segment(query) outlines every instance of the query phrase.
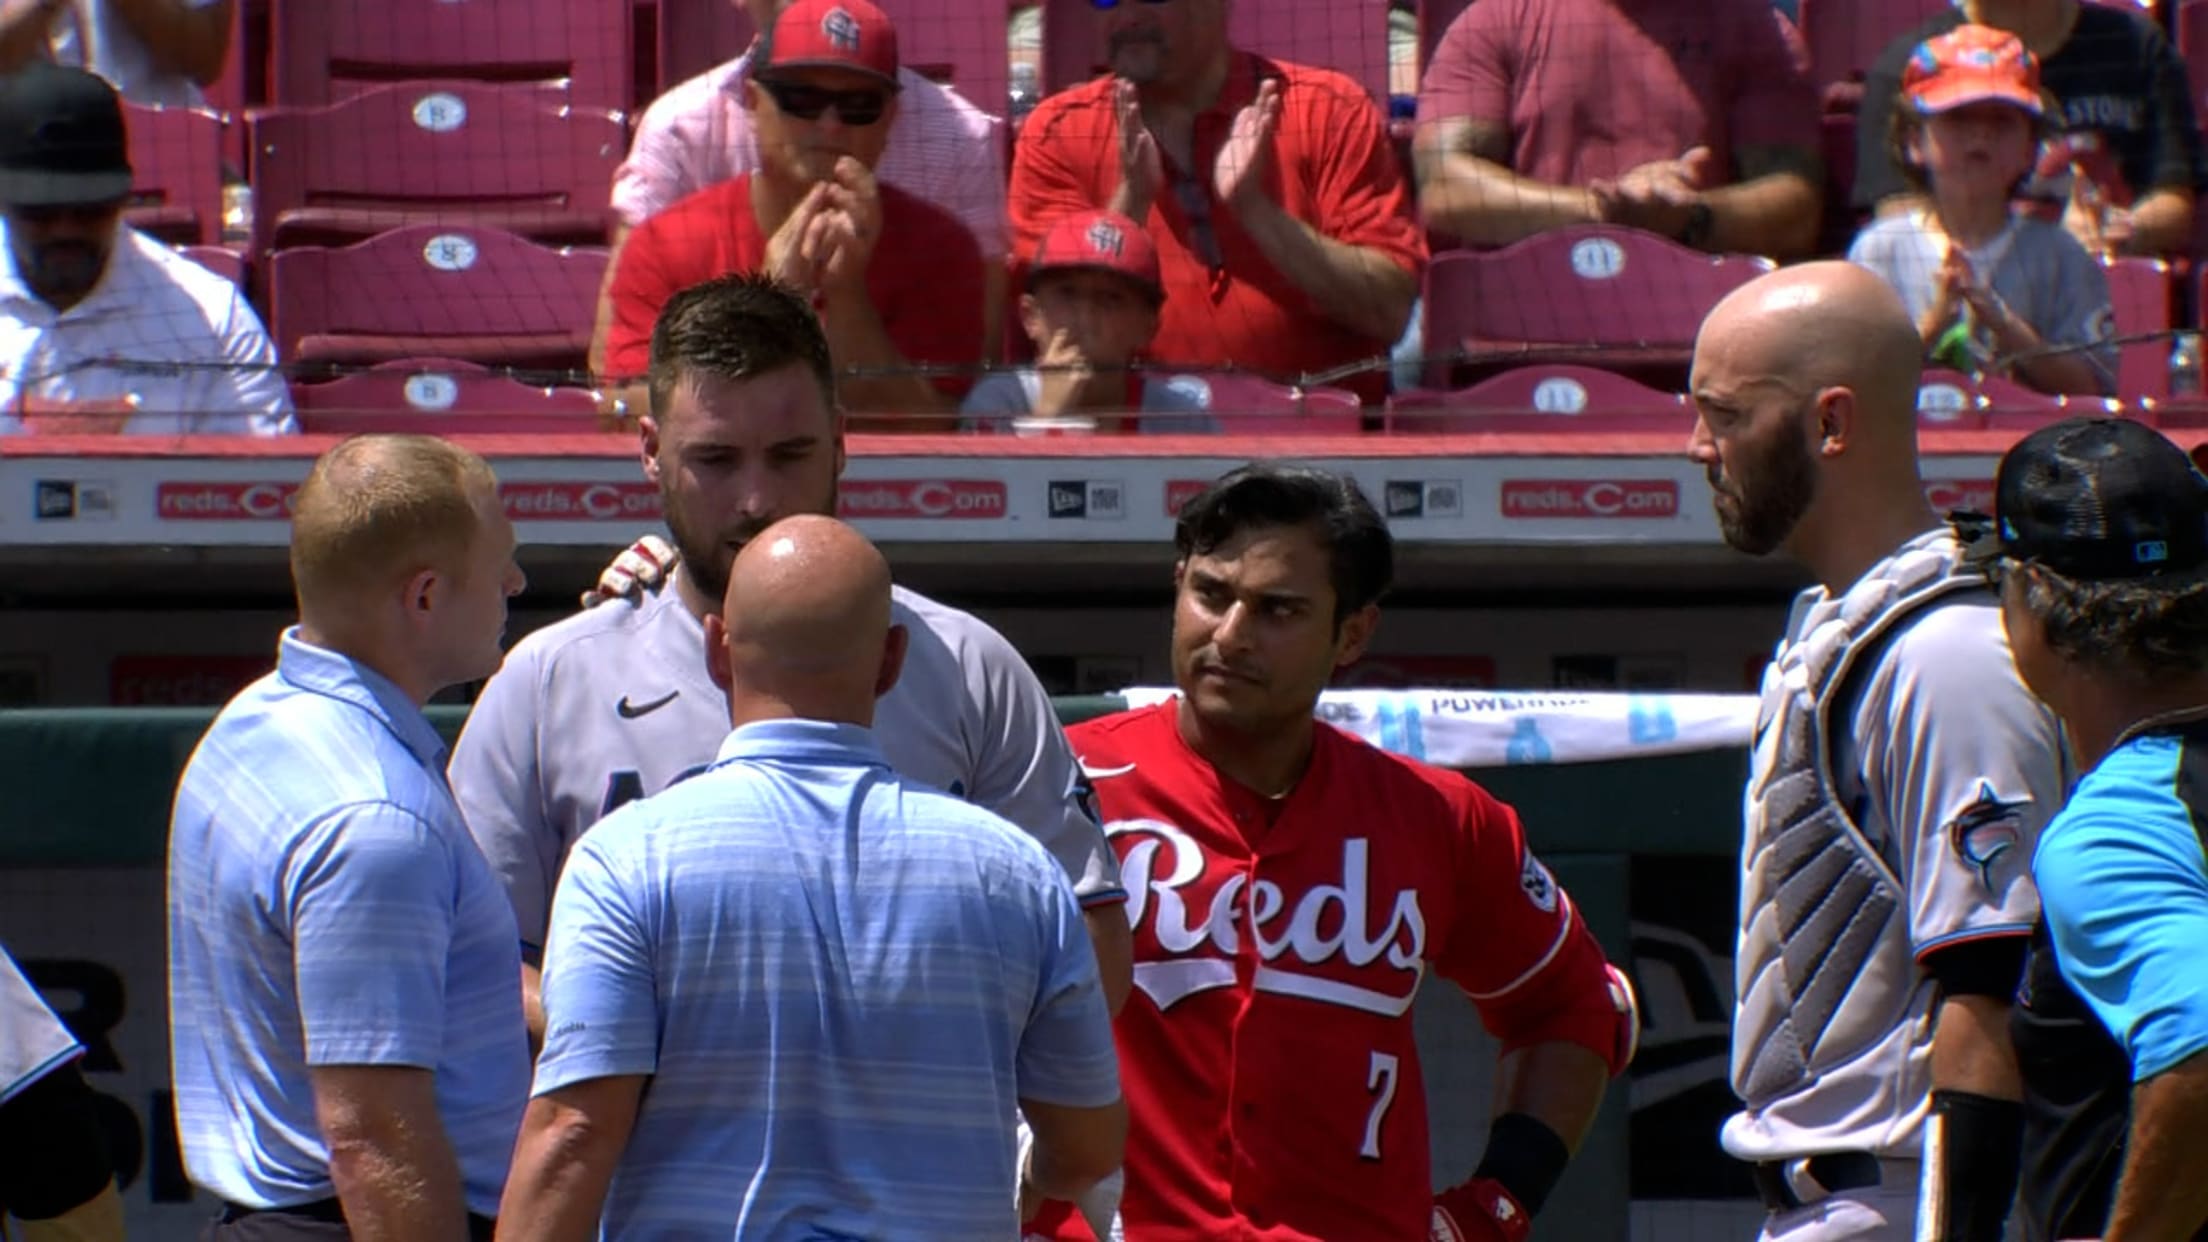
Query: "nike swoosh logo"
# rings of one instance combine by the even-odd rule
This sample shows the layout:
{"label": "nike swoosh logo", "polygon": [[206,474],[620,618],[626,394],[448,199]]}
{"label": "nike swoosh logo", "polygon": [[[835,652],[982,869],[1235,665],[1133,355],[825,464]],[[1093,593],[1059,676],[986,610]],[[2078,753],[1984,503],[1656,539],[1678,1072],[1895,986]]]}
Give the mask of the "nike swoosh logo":
{"label": "nike swoosh logo", "polygon": [[1079,765],[1085,777],[1092,779],[1099,779],[1120,776],[1134,771],[1138,765],[1131,763],[1115,768],[1103,768],[1093,767],[1083,762]]}
{"label": "nike swoosh logo", "polygon": [[655,700],[640,704],[632,704],[626,694],[618,701],[616,709],[619,716],[624,719],[635,719],[649,714],[665,706],[679,696],[681,691],[677,690]]}

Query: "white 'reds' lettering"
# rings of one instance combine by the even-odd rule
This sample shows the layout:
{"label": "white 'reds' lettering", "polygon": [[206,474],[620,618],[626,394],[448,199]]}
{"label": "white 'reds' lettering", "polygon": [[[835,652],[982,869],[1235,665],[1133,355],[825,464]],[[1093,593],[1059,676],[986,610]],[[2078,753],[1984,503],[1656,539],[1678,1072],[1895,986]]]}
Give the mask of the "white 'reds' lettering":
{"label": "white 'reds' lettering", "polygon": [[1371,1052],[1366,1084],[1367,1090],[1376,1092],[1375,1102],[1368,1115],[1360,1156],[1367,1159],[1377,1160],[1381,1158],[1380,1136],[1385,1117],[1395,1097],[1399,1075],[1399,1059],[1393,1055],[1375,1050]]}
{"label": "white 'reds' lettering", "polygon": [[[1397,892],[1376,935],[1372,927],[1368,840],[1356,837],[1343,842],[1340,884],[1317,883],[1293,901],[1272,879],[1250,882],[1246,871],[1225,875],[1198,921],[1192,918],[1183,890],[1203,876],[1207,862],[1199,845],[1178,827],[1155,820],[1135,819],[1107,823],[1107,835],[1137,837],[1122,859],[1122,873],[1129,893],[1128,918],[1139,931],[1147,917],[1159,947],[1169,954],[1188,954],[1212,945],[1218,955],[1136,964],[1134,982],[1163,1010],[1196,992],[1235,984],[1234,958],[1246,931],[1261,962],[1252,981],[1256,990],[1293,995],[1395,1018],[1408,1011],[1423,977],[1426,928],[1415,888]],[[1357,968],[1383,959],[1404,976],[1400,995],[1297,971],[1282,961],[1317,966],[1338,959]],[[1321,931],[1338,912],[1333,933]]]}

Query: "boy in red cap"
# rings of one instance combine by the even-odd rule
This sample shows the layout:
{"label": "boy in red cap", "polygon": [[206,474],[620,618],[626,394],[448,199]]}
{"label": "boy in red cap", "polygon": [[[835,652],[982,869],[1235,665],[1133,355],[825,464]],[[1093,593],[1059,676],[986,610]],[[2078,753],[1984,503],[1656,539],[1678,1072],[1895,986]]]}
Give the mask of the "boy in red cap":
{"label": "boy in red cap", "polygon": [[1156,249],[1145,231],[1128,217],[1108,210],[1087,210],[1063,216],[1045,232],[1028,267],[1027,288],[1019,300],[1020,323],[1037,351],[1038,365],[993,374],[976,384],[961,409],[971,430],[1005,430],[1013,418],[1087,419],[1109,430],[1131,430],[1126,414],[1137,410],[1160,417],[1139,420],[1140,430],[1177,432],[1213,430],[1212,420],[1194,416],[1209,408],[1209,387],[1197,376],[1140,375],[1133,365],[1155,337],[1164,298]]}
{"label": "boy in red cap", "polygon": [[1876,219],[1859,234],[1848,256],[1892,283],[1915,320],[1931,360],[1966,371],[2004,373],[2049,393],[2101,394],[2112,390],[2115,360],[2110,296],[2100,266],[2062,226],[2012,210],[2013,193],[2031,171],[2048,120],[2036,61],[2014,34],[1967,23],[1920,45],[1905,66],[1891,140],[1896,160],[1926,201],[1921,208]]}
{"label": "boy in red cap", "polygon": [[676,291],[731,272],[760,271],[812,298],[828,338],[842,406],[858,414],[947,412],[970,381],[954,369],[932,382],[914,367],[976,367],[981,357],[986,276],[972,231],[939,207],[877,180],[874,174],[897,111],[899,61],[896,34],[887,16],[867,0],[800,0],[781,12],[762,44],[745,91],[762,157],[758,170],[690,195],[628,234],[609,284],[605,368],[614,377],[642,376],[658,311]]}

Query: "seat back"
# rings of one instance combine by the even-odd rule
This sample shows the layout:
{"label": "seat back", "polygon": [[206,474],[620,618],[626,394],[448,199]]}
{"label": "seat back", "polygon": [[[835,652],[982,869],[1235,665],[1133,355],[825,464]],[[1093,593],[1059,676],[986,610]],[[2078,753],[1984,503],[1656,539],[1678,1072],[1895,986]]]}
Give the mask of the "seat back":
{"label": "seat back", "polygon": [[221,238],[223,197],[222,182],[223,119],[216,113],[200,109],[125,104],[125,116],[133,178],[131,201],[124,216],[127,223],[157,238],[177,245],[214,244]]}
{"label": "seat back", "polygon": [[279,352],[288,360],[341,359],[374,352],[355,337],[420,345],[405,354],[431,353],[481,361],[543,356],[587,340],[606,260],[604,250],[544,247],[502,230],[455,225],[420,225],[394,230],[346,247],[299,247],[278,252],[270,259],[271,325]]}
{"label": "seat back", "polygon": [[422,358],[393,361],[328,382],[293,385],[293,399],[303,430],[311,434],[355,434],[397,431],[444,433],[580,434],[597,431],[597,396],[587,389],[530,385],[490,371],[480,365],[456,359]]}
{"label": "seat back", "polygon": [[[2167,332],[2173,325],[2173,290],[2171,269],[2165,261],[2152,258],[2103,259],[2112,304],[2115,333],[2121,337]],[[2153,339],[2120,346],[2116,393],[2126,401],[2168,394],[2170,341],[2159,335]]]}
{"label": "seat back", "polygon": [[[1177,375],[1180,383],[1199,382],[1207,389],[1205,406],[1218,429],[1228,434],[1295,435],[1360,434],[1364,426],[1361,400],[1351,391],[1325,386],[1300,387],[1278,384],[1254,375],[1235,373]],[[1167,431],[1174,429],[1161,421],[1152,430]]]}
{"label": "seat back", "polygon": [[1418,67],[1421,80],[1433,59],[1434,52],[1449,27],[1471,4],[1473,0],[1418,0],[1416,10],[1419,53]]}
{"label": "seat back", "polygon": [[[1286,62],[1337,69],[1363,85],[1381,105],[1389,99],[1388,0],[1335,0],[1331,3],[1241,3],[1229,6],[1229,38],[1235,47]],[[1101,13],[1087,0],[1043,0],[1042,87],[1047,94],[1107,72]]]}
{"label": "seat back", "polygon": [[187,245],[178,247],[178,252],[209,270],[225,277],[242,288],[246,284],[247,269],[244,257],[229,247],[206,245]]}
{"label": "seat back", "polygon": [[281,105],[321,105],[380,84],[431,78],[559,84],[565,97],[578,106],[622,110],[630,101],[630,4],[604,0],[271,0],[271,99]]}
{"label": "seat back", "polygon": [[288,211],[307,207],[419,212],[457,221],[491,213],[502,227],[527,232],[533,219],[608,218],[611,178],[625,150],[626,133],[619,113],[568,106],[561,92],[530,86],[440,81],[383,85],[327,106],[266,109],[251,119],[256,152],[255,253],[264,255],[277,244]]}
{"label": "seat back", "polygon": [[1572,434],[1593,431],[1638,431],[1675,430],[1683,439],[1692,431],[1693,413],[1683,394],[1663,392],[1610,372],[1584,366],[1561,364],[1516,368],[1455,391],[1415,390],[1394,395],[1389,401],[1386,425],[1390,432],[1455,434],[1504,431]]}
{"label": "seat back", "polygon": [[1446,253],[1433,258],[1425,277],[1425,347],[1430,357],[1428,387],[1449,388],[1453,352],[1499,360],[1553,354],[1547,361],[1600,361],[1608,354],[1638,353],[1684,359],[1703,318],[1726,293],[1774,268],[1768,259],[1743,255],[1711,256],[1647,232],[1610,226],[1587,226],[1544,232],[1495,251]]}
{"label": "seat back", "polygon": [[1810,53],[1812,85],[1821,93],[1833,83],[1860,80],[1890,44],[1948,6],[1950,0],[1800,0],[1798,25]]}

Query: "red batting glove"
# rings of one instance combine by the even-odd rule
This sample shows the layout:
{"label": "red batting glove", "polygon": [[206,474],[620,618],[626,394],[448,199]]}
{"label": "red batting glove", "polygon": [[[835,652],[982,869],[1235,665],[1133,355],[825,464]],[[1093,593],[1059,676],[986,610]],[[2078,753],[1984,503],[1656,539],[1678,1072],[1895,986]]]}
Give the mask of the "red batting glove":
{"label": "red batting glove", "polygon": [[1431,1242],[1524,1242],[1530,1236],[1532,1216],[1505,1187],[1492,1179],[1476,1178],[1437,1197],[1431,1223]]}

